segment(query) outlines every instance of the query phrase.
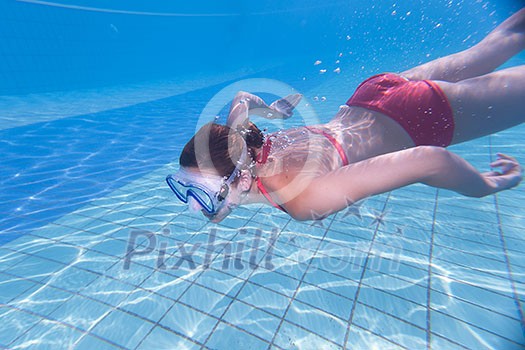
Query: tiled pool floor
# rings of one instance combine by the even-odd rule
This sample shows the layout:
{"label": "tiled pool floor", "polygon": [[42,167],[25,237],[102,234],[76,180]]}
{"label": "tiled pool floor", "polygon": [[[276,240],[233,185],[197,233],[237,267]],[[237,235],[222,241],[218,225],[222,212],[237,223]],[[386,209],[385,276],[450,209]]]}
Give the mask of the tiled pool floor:
{"label": "tiled pool floor", "polygon": [[[7,348],[44,348],[73,347],[77,349],[182,349],[186,348],[235,349],[336,349],[345,348],[368,349],[426,348],[441,349],[519,349],[525,346],[523,331],[523,302],[525,298],[525,267],[523,230],[525,217],[522,207],[525,191],[522,187],[480,199],[465,198],[450,192],[417,185],[372,198],[319,222],[295,222],[266,205],[239,209],[221,224],[214,225],[184,211],[164,184],[164,176],[174,168],[166,165],[56,220],[0,247],[0,311],[4,326],[0,330],[0,345]],[[452,148],[479,168],[486,168],[492,153],[505,152],[523,159],[525,150],[512,146],[520,143],[525,128],[518,128]]]}

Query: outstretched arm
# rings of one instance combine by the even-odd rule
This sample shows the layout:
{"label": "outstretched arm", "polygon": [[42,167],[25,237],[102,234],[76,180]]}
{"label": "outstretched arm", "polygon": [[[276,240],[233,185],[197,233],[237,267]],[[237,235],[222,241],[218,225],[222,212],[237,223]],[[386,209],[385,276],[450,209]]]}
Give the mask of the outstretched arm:
{"label": "outstretched arm", "polygon": [[415,183],[422,183],[432,186],[451,190],[472,197],[482,197],[518,185],[522,178],[522,169],[515,159],[501,154],[499,159],[490,165],[494,167],[502,167],[502,173],[492,172],[480,173],[465,160],[441,147],[427,146],[421,146],[378,156],[340,168],[314,180],[300,195],[284,204],[293,217],[299,220],[306,220],[315,219],[338,211],[359,200],[369,196],[386,192]]}
{"label": "outstretched arm", "polygon": [[269,106],[259,97],[253,94],[243,91],[239,91],[236,95],[231,105],[226,125],[235,128],[249,120],[249,115],[257,115],[269,119],[286,119],[292,116],[293,110],[302,98],[302,95],[298,94],[289,95],[281,99],[275,101]]}

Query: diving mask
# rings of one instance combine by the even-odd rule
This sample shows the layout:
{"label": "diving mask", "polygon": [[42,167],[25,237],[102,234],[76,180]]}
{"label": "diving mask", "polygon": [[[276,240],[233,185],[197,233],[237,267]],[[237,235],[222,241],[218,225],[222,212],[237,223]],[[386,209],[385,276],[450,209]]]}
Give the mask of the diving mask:
{"label": "diving mask", "polygon": [[213,175],[207,176],[190,172],[184,169],[180,169],[176,174],[166,176],[166,181],[169,186],[176,195],[178,199],[187,204],[191,196],[208,214],[213,215],[217,213],[224,204],[224,200],[228,194],[231,185],[240,172],[240,168],[236,168],[228,178]]}

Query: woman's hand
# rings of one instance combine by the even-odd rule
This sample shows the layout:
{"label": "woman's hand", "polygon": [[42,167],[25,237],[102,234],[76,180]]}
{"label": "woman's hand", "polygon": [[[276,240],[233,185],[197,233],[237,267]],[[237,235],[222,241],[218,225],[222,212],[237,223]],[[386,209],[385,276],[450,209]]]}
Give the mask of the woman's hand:
{"label": "woman's hand", "polygon": [[242,125],[248,121],[250,115],[255,115],[270,119],[287,119],[292,116],[293,110],[302,98],[302,94],[292,94],[275,101],[269,106],[259,97],[253,94],[243,91],[239,91],[236,95],[232,103],[226,124],[226,125],[234,128],[238,125]]}
{"label": "woman's hand", "polygon": [[522,168],[515,158],[501,153],[497,153],[498,159],[489,165],[493,168],[500,167],[502,172],[493,171],[482,173],[482,175],[489,184],[494,188],[495,192],[515,187],[520,183],[523,177],[523,170]]}
{"label": "woman's hand", "polygon": [[302,96],[301,94],[291,94],[281,99],[274,101],[268,108],[276,113],[271,114],[271,116],[269,112],[266,117],[269,119],[287,119],[291,117],[293,113],[293,110],[301,100]]}

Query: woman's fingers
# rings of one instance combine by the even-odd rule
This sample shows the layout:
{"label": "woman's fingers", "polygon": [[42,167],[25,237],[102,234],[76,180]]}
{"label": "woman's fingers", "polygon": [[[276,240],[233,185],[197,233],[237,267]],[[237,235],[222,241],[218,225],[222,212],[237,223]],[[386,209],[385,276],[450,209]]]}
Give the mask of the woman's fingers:
{"label": "woman's fingers", "polygon": [[497,186],[498,190],[508,189],[516,186],[522,181],[523,177],[523,170],[518,161],[513,157],[501,153],[497,153],[498,159],[491,163],[490,164],[491,167],[497,167],[501,168],[501,172],[494,171],[490,171],[482,174],[488,179],[489,179]]}
{"label": "woman's fingers", "polygon": [[485,172],[481,174],[484,176],[497,176],[501,175],[501,173],[496,171],[488,171],[490,172]]}
{"label": "woman's fingers", "polygon": [[285,97],[281,99],[274,101],[269,107],[283,115],[285,118],[289,118],[293,113],[293,109],[295,108],[302,98],[302,94],[293,94]]}
{"label": "woman's fingers", "polygon": [[291,94],[293,95],[289,95],[284,98],[286,100],[290,103],[291,106],[296,107],[298,103],[299,103],[303,96],[301,95],[303,94]]}
{"label": "woman's fingers", "polygon": [[498,158],[502,159],[506,159],[511,160],[517,163],[517,160],[515,158],[505,154],[501,153],[497,153]]}
{"label": "woman's fingers", "polygon": [[490,164],[491,167],[511,167],[515,165],[517,163],[510,160],[504,159],[500,159],[491,163]]}

